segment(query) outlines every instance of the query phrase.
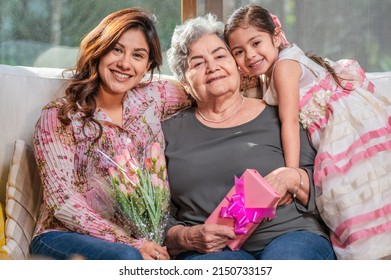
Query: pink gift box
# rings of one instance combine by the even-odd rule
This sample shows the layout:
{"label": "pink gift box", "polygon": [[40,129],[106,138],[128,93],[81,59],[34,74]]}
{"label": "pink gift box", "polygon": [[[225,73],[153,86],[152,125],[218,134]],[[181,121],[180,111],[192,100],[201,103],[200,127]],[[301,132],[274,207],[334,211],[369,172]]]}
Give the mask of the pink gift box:
{"label": "pink gift box", "polygon": [[247,169],[239,179],[235,178],[235,185],[208,218],[204,224],[217,224],[229,226],[235,228],[236,239],[227,241],[227,246],[232,250],[239,250],[243,244],[264,218],[274,218],[276,205],[281,197],[266,181],[255,169]]}

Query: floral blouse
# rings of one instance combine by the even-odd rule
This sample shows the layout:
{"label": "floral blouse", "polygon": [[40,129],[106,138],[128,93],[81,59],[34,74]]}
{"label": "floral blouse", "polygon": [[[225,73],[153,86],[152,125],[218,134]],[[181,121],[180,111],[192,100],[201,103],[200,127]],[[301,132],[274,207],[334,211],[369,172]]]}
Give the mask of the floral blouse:
{"label": "floral blouse", "polygon": [[172,80],[155,80],[149,84],[137,87],[126,94],[123,101],[123,127],[114,124],[105,113],[100,111],[95,112],[94,118],[99,121],[103,129],[103,134],[99,140],[93,141],[96,131],[93,125],[82,128],[81,113],[77,113],[71,116],[71,122],[70,126],[64,126],[58,119],[59,109],[66,99],[62,98],[53,101],[44,107],[36,126],[33,144],[37,163],[44,191],[44,200],[35,235],[54,230],[72,231],[97,237],[108,241],[125,243],[140,248],[143,240],[138,240],[125,232],[109,220],[105,219],[95,211],[86,198],[96,183],[102,182],[107,174],[104,157],[100,152],[112,157],[121,149],[125,148],[138,153],[144,150],[149,150],[149,146],[153,141],[157,141],[164,145],[161,121],[191,104],[190,98],[185,92],[179,82]]}

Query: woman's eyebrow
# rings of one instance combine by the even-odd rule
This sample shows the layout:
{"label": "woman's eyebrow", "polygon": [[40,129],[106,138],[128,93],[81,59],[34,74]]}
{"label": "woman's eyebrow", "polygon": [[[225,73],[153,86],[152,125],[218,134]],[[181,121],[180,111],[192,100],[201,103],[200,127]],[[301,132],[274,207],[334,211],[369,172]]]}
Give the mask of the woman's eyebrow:
{"label": "woman's eyebrow", "polygon": [[[149,51],[147,49],[143,48],[135,48],[134,51],[139,51],[149,53]],[[123,44],[119,41],[114,45],[119,45],[121,47],[125,49],[126,48],[124,44]]]}
{"label": "woman's eyebrow", "polygon": [[[191,61],[195,59],[203,59],[203,55],[196,55],[191,57],[190,57],[189,61]],[[213,54],[222,49],[222,50],[226,50],[227,52],[227,49],[223,47],[220,46],[213,50],[212,51],[211,53]]]}

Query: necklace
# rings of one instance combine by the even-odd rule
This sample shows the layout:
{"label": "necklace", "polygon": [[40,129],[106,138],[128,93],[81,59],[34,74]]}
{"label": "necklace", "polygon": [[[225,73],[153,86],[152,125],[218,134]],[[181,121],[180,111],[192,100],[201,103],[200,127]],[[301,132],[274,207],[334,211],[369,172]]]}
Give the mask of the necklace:
{"label": "necklace", "polygon": [[221,120],[215,120],[209,119],[203,115],[200,111],[198,107],[197,108],[196,110],[203,120],[204,120],[211,123],[221,123],[231,118],[239,112],[244,103],[244,98],[241,94],[242,99],[241,103],[238,107],[232,114],[225,118]]}

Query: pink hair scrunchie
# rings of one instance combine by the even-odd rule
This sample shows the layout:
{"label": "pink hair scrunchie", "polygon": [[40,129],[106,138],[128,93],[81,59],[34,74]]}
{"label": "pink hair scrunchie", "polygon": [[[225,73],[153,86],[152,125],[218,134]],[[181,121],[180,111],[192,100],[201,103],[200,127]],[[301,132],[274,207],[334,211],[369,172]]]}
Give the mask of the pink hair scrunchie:
{"label": "pink hair scrunchie", "polygon": [[279,32],[281,39],[282,46],[285,47],[289,45],[290,44],[285,35],[285,34],[281,28],[282,26],[280,21],[278,17],[275,15],[269,12],[270,15],[276,28],[278,28],[280,32]]}

